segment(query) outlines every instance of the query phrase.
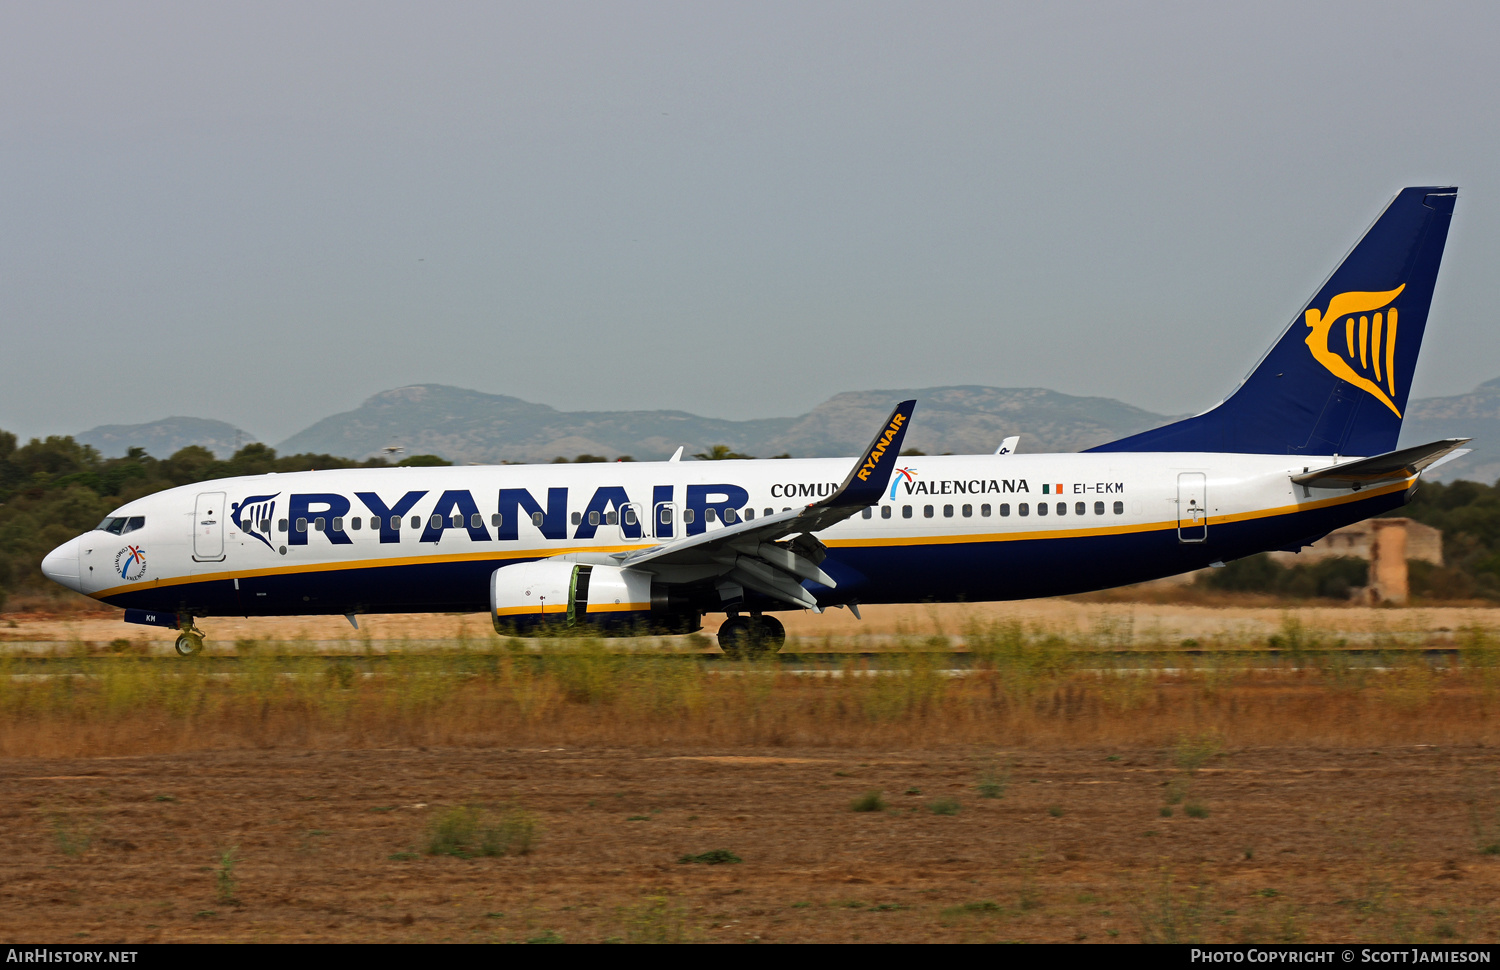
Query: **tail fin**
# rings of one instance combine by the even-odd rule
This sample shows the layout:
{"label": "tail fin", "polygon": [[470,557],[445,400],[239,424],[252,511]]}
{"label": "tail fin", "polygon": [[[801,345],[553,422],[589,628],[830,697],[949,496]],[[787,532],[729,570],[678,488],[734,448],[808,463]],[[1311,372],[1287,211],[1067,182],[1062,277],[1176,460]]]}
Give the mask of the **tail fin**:
{"label": "tail fin", "polygon": [[1457,193],[1453,187],[1410,187],[1400,192],[1241,386],[1217,407],[1191,418],[1090,449],[1096,452],[1184,451],[1324,455],[1378,455],[1395,449]]}

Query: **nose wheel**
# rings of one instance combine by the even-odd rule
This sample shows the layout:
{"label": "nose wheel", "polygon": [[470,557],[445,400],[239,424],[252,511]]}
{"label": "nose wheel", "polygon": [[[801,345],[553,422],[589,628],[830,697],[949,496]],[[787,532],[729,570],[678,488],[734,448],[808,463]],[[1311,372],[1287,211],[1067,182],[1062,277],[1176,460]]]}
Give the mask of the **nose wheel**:
{"label": "nose wheel", "polygon": [[204,644],[204,633],[193,625],[189,618],[186,625],[182,627],[181,632],[175,643],[175,650],[179,656],[195,656],[202,651]]}
{"label": "nose wheel", "polygon": [[784,644],[786,636],[784,626],[773,616],[763,615],[746,617],[732,614],[718,630],[718,642],[725,655],[733,659],[751,659],[778,652]]}

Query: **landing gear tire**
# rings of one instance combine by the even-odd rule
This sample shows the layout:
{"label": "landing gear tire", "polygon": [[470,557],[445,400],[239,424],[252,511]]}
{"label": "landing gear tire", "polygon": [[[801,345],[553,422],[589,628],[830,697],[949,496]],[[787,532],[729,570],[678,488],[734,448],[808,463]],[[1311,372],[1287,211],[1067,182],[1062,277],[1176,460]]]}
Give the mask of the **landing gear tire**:
{"label": "landing gear tire", "polygon": [[719,644],[725,655],[733,659],[752,659],[777,652],[785,642],[785,630],[780,621],[770,616],[753,616],[749,618],[731,615],[720,628],[718,634]]}
{"label": "landing gear tire", "polygon": [[195,656],[202,651],[204,644],[202,636],[188,633],[183,633],[177,639],[175,645],[176,652],[181,656]]}

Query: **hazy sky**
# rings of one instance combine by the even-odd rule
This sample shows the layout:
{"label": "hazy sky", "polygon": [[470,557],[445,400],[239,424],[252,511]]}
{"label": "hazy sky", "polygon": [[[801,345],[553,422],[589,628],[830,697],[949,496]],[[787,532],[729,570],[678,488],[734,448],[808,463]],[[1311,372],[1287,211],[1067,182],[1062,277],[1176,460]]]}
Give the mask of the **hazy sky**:
{"label": "hazy sky", "polygon": [[444,382],[573,409],[675,408],[731,419],[797,414],[840,390],[960,384],[1049,387],[1178,414],[1211,406],[1242,377],[1393,194],[1407,184],[1460,184],[1460,198],[1413,395],[1457,394],[1500,374],[1500,56],[1500,4],[643,3],[6,3],[0,6],[0,426],[28,436],[184,415],[225,419],[274,442],[383,388]]}

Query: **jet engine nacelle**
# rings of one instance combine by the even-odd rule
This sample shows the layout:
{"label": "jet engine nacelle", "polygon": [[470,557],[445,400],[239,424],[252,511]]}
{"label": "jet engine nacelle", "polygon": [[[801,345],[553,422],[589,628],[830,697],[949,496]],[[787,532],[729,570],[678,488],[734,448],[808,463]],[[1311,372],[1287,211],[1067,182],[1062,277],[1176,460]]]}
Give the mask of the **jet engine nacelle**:
{"label": "jet engine nacelle", "polygon": [[691,632],[701,627],[699,613],[682,609],[668,597],[666,587],[654,583],[651,572],[614,566],[594,565],[557,560],[546,560],[503,566],[492,573],[490,596],[492,618],[498,632],[523,631],[543,625],[566,627],[585,626],[603,634],[628,635],[638,632]]}

